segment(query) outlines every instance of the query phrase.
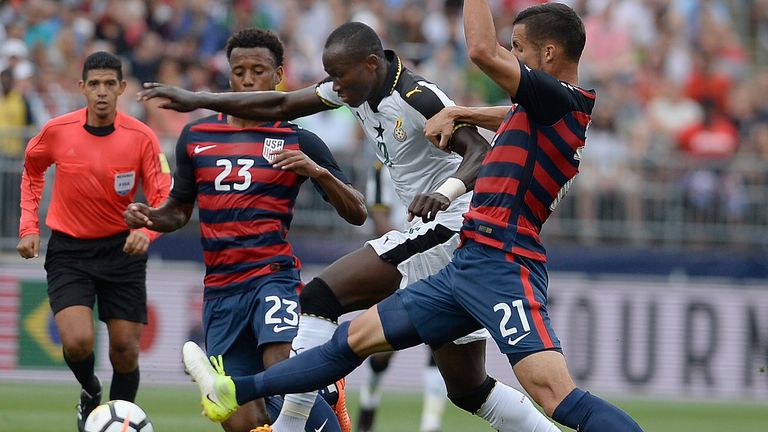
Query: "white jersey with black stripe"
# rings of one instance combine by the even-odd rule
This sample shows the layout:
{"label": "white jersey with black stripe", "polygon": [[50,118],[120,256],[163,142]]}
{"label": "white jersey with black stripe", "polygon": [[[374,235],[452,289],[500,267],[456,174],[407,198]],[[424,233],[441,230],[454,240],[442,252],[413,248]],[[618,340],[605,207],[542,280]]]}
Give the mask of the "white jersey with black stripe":
{"label": "white jersey with black stripe", "polygon": [[[434,191],[449,177],[455,173],[462,160],[461,155],[440,150],[426,139],[423,132],[426,121],[446,106],[454,106],[454,102],[435,85],[414,74],[405,68],[394,52],[387,50],[386,55],[391,64],[384,83],[376,99],[370,99],[356,108],[345,104],[333,89],[332,82],[328,80],[317,84],[316,92],[323,102],[333,107],[347,106],[356,116],[370,142],[375,143],[377,158],[388,168],[396,192],[403,205],[409,206],[415,196],[420,193],[428,193]],[[454,200],[448,210],[440,218],[449,229],[459,231],[461,224],[461,215],[468,210],[471,192]]]}

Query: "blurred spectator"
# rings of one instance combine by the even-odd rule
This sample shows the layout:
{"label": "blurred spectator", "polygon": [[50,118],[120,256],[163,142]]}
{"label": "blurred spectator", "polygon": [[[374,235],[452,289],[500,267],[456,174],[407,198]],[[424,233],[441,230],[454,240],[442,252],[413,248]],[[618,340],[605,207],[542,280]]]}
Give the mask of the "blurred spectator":
{"label": "blurred spectator", "polygon": [[14,74],[12,69],[4,69],[0,74],[0,85],[2,88],[2,93],[0,96],[0,150],[4,157],[17,158],[21,158],[26,142],[25,138],[26,136],[25,131],[26,127],[33,125],[34,122],[28,101],[18,89],[14,82]]}

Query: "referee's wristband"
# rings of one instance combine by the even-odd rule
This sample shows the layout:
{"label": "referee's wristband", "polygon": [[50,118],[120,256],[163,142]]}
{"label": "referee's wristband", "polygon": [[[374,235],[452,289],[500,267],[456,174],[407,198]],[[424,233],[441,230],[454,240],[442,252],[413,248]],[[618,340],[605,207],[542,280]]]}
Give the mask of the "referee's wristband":
{"label": "referee's wristband", "polygon": [[465,185],[462,180],[454,177],[449,177],[446,181],[441,184],[435,192],[439,193],[447,197],[451,202],[460,196],[464,194],[467,190]]}

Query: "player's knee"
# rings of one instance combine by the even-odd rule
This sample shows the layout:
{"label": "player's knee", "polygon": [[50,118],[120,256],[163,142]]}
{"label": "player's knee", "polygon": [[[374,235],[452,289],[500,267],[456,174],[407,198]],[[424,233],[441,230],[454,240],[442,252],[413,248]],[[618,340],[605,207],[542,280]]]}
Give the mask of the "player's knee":
{"label": "player's knee", "polygon": [[94,342],[92,337],[88,334],[84,333],[71,333],[64,335],[63,333],[61,338],[63,349],[67,357],[75,361],[81,360],[89,356],[93,351]]}
{"label": "player's knee", "polygon": [[385,355],[374,355],[370,357],[370,364],[371,370],[375,373],[381,373],[385,371],[388,367],[392,356],[388,354],[390,353],[385,353]]}
{"label": "player's knee", "polygon": [[300,296],[300,301],[302,314],[313,315],[336,321],[342,312],[342,307],[339,301],[326,282],[321,279],[316,277],[306,284],[302,290]]}
{"label": "player's knee", "polygon": [[454,405],[473,414],[477,413],[488,398],[496,383],[496,380],[488,376],[480,386],[465,393],[458,394],[449,392],[448,397]]}
{"label": "player's knee", "polygon": [[138,366],[139,346],[138,341],[110,341],[109,353],[109,357],[114,369],[123,372],[129,372],[134,370]]}

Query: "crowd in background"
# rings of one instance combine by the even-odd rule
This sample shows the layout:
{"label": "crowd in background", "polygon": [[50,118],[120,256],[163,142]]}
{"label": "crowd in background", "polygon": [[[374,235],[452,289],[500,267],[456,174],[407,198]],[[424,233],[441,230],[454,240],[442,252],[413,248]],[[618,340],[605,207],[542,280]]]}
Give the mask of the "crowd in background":
{"label": "crowd in background", "polygon": [[[721,243],[740,236],[755,243],[748,230],[735,235],[732,226],[760,227],[768,221],[764,203],[768,201],[768,46],[768,0],[567,0],[583,18],[588,35],[580,72],[581,87],[597,89],[598,99],[573,197],[554,224],[554,232],[575,241],[599,241],[611,238],[642,241],[669,235],[669,219],[693,226],[691,238],[720,236]],[[21,171],[7,168],[22,159],[26,135],[34,133],[49,119],[85,105],[77,86],[84,57],[95,50],[106,50],[122,56],[128,87],[118,109],[144,120],[162,139],[165,151],[172,156],[175,139],[185,123],[205,113],[179,113],[158,108],[156,103],[139,104],[133,96],[144,82],[157,81],[196,90],[227,91],[228,64],[223,48],[231,32],[253,25],[275,31],[286,46],[285,77],[280,90],[303,88],[325,78],[321,58],[324,40],[333,28],[349,20],[366,22],[380,34],[386,48],[393,48],[411,68],[439,85],[459,104],[485,105],[510,103],[503,93],[467,60],[459,0],[6,0],[0,8],[0,152],[4,179]],[[321,136],[341,160],[366,173],[373,163],[350,111],[334,110],[300,121]],[[515,13],[539,0],[490,0],[501,44],[508,45]],[[0,197],[4,208],[14,204],[7,187]]]}

